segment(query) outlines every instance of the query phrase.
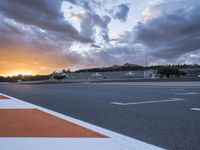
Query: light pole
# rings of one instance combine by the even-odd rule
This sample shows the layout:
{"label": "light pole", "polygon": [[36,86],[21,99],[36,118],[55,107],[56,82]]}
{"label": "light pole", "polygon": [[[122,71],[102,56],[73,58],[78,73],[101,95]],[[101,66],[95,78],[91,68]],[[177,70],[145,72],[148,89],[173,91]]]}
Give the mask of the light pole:
{"label": "light pole", "polygon": [[145,52],[145,67],[149,66],[148,65],[148,63],[147,58],[148,60],[147,56],[147,52]]}

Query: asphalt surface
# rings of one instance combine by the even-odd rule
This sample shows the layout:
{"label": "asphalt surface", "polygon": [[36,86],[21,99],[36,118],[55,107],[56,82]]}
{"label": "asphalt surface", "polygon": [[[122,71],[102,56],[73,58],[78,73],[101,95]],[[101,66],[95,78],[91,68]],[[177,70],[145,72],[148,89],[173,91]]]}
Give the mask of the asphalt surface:
{"label": "asphalt surface", "polygon": [[[0,85],[0,92],[49,109],[99,126],[140,140],[160,147],[172,150],[200,150],[200,111],[196,110],[191,110],[191,108],[200,108],[200,87],[188,87],[152,86],[136,86],[126,85],[128,86],[118,85],[113,86],[107,85],[73,84],[40,85],[21,85],[16,84],[14,85]],[[135,102],[145,102],[154,101],[153,103],[140,103],[136,105]],[[121,104],[128,104],[126,105],[122,105],[114,104],[111,102],[117,102]],[[171,100],[173,101],[159,102],[166,100]]]}

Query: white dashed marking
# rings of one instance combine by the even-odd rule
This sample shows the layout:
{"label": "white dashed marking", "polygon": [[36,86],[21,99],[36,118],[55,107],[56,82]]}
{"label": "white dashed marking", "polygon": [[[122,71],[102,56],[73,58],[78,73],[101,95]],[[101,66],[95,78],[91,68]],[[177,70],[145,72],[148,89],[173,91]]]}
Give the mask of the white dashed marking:
{"label": "white dashed marking", "polygon": [[198,111],[200,111],[200,108],[191,108],[191,110]]}
{"label": "white dashed marking", "polygon": [[127,103],[115,102],[111,102],[111,104],[124,106],[129,105],[136,105],[145,104],[160,103],[170,102],[177,101],[182,101],[186,99],[178,98],[171,98],[167,100],[162,100],[150,101],[136,102]]}
{"label": "white dashed marking", "polygon": [[171,91],[184,91],[186,89],[168,89]]}
{"label": "white dashed marking", "polygon": [[175,93],[175,95],[198,95],[200,93],[194,92],[190,92],[186,93]]}

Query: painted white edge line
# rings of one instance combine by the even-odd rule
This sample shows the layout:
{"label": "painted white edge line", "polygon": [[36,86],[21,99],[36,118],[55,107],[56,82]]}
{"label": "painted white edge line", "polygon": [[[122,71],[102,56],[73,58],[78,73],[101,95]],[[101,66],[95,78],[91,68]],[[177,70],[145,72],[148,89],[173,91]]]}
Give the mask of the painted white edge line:
{"label": "painted white edge line", "polygon": [[95,125],[90,124],[85,122],[71,117],[66,115],[61,114],[51,110],[35,105],[24,101],[10,96],[2,93],[0,93],[0,94],[8,97],[12,99],[17,101],[19,103],[23,105],[38,109],[45,112],[55,116],[71,122],[81,126],[92,130],[105,135],[111,138],[113,142],[121,144],[130,148],[134,150],[164,150],[164,149],[157,146],[155,146],[139,140],[126,136],[107,129],[102,128]]}
{"label": "painted white edge line", "polygon": [[168,89],[171,91],[184,91],[186,89],[180,89],[176,88],[178,89]]}
{"label": "painted white edge line", "polygon": [[198,111],[200,111],[200,108],[191,108],[191,110]]}
{"label": "painted white edge line", "polygon": [[175,93],[175,95],[198,95],[200,93],[194,92],[190,92],[186,93]]}
{"label": "painted white edge line", "polygon": [[127,103],[115,102],[110,102],[111,104],[124,106],[129,105],[136,105],[145,104],[160,103],[170,102],[177,101],[182,101],[186,99],[180,98],[171,98],[167,100],[162,100],[150,101],[136,102]]}

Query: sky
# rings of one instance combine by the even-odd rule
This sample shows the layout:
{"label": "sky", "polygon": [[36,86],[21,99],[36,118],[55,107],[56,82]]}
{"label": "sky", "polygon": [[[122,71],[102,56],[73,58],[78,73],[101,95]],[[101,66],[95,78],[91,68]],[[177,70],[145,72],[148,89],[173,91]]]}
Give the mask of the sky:
{"label": "sky", "polygon": [[124,64],[129,63],[141,65],[145,65],[145,59],[147,54],[148,61],[148,65],[173,64],[200,64],[200,0],[0,0],[0,75],[35,74],[48,74],[54,71],[70,68],[72,70],[76,70],[84,68],[99,67]]}

